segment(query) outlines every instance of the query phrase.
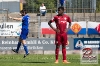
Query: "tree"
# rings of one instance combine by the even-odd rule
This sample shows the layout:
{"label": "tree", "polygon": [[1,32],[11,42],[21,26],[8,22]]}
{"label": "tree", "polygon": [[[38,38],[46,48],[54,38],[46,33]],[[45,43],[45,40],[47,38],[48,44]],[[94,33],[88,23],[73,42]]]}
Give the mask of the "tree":
{"label": "tree", "polygon": [[97,2],[96,7],[96,12],[100,12],[100,0],[97,0],[96,4]]}
{"label": "tree", "polygon": [[[47,9],[56,9],[57,7],[57,0],[24,0],[27,2],[25,3],[23,8],[26,9],[27,9],[28,12],[33,12],[31,13],[36,12],[34,13],[39,12],[39,8],[42,2],[43,3],[44,3]],[[91,8],[87,6],[90,6],[90,2],[93,0],[66,0],[67,1],[66,4],[67,2],[66,7],[69,8]],[[96,12],[100,12],[100,0],[96,0]],[[77,10],[79,11],[75,11],[78,12],[82,12],[82,10]],[[90,12],[88,9],[87,12]],[[47,11],[50,12],[50,11],[51,10]],[[81,2],[83,1],[83,3]],[[83,4],[83,6],[81,5]],[[71,12],[72,12],[72,11],[71,10]]]}
{"label": "tree", "polygon": [[26,2],[23,6],[23,8],[27,10],[27,12],[33,12],[34,10],[34,6],[33,8],[34,4],[33,5],[34,1],[35,0],[25,0]]}
{"label": "tree", "polygon": [[[40,7],[42,3],[44,3],[47,9],[53,9],[57,7],[55,5],[56,1],[57,0],[26,0],[26,3],[24,5],[24,9],[27,9],[28,12],[39,12],[39,7]],[[48,10],[48,12],[49,12],[49,11]]]}

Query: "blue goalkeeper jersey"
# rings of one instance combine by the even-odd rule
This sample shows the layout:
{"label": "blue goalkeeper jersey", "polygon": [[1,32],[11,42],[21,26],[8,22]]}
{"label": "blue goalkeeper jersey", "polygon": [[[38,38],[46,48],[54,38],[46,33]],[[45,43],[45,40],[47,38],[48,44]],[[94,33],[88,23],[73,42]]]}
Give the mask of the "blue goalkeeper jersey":
{"label": "blue goalkeeper jersey", "polygon": [[23,16],[22,21],[22,29],[28,29],[29,25],[29,19],[30,17],[26,14],[27,15]]}

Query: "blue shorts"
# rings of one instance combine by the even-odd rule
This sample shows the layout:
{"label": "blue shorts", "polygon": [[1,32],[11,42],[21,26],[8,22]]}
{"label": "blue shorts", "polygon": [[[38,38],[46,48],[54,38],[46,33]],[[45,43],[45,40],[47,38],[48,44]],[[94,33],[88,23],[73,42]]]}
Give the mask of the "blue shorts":
{"label": "blue shorts", "polygon": [[21,33],[20,38],[24,40],[26,39],[29,31],[28,29],[22,29]]}

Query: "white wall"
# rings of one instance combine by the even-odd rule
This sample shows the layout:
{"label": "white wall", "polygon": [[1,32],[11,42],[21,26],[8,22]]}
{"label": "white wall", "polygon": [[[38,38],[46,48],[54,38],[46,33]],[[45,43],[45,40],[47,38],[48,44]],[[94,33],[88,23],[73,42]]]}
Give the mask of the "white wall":
{"label": "white wall", "polygon": [[20,2],[20,0],[0,0],[0,2],[4,2],[15,1]]}

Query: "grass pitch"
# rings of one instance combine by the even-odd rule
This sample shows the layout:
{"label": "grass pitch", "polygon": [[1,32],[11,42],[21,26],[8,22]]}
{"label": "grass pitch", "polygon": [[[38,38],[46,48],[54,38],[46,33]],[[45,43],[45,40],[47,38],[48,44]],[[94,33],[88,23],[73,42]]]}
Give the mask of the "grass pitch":
{"label": "grass pitch", "polygon": [[98,55],[99,60],[98,63],[99,64],[80,64],[80,55],[73,54],[69,55],[67,55],[67,59],[72,63],[68,64],[63,64],[62,61],[62,55],[59,55],[59,63],[57,64],[54,63],[55,59],[55,55],[38,55],[34,54],[36,55],[32,54],[31,54],[25,58],[24,59],[22,54],[14,54],[12,55],[0,55],[0,66],[100,66],[100,55]]}

